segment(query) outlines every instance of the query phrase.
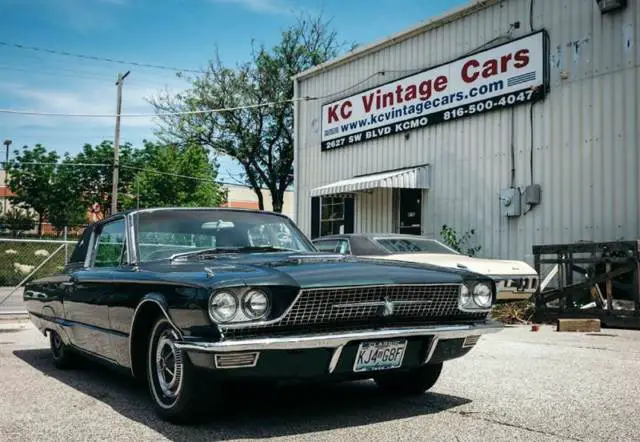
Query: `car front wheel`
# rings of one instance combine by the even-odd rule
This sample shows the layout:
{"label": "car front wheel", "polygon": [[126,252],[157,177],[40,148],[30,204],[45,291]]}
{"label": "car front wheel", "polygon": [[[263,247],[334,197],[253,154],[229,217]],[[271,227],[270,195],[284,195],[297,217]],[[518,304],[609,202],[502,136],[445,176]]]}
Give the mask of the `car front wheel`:
{"label": "car front wheel", "polygon": [[383,390],[389,393],[395,394],[412,395],[418,395],[422,394],[431,388],[437,381],[442,371],[443,363],[424,365],[407,371],[403,371],[382,373],[374,377],[376,384]]}
{"label": "car front wheel", "polygon": [[153,327],[149,339],[147,358],[147,381],[156,412],[162,419],[176,423],[185,423],[190,422],[201,415],[198,408],[200,396],[198,393],[196,373],[187,356],[175,346],[175,342],[179,340],[179,335],[166,318],[159,318]]}

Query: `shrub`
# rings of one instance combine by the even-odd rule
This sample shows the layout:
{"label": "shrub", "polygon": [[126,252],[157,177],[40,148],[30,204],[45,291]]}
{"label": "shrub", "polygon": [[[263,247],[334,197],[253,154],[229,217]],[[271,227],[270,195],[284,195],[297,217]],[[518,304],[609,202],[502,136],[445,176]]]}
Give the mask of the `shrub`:
{"label": "shrub", "polygon": [[492,315],[493,319],[506,324],[526,324],[530,323],[535,313],[535,305],[530,301],[518,301],[514,302],[508,302],[495,305],[492,311]]}
{"label": "shrub", "polygon": [[455,230],[451,227],[445,224],[441,228],[440,234],[444,241],[447,245],[460,253],[470,256],[474,256],[481,250],[481,246],[477,245],[472,247],[466,246],[472,235],[476,235],[474,229],[469,230],[459,237]]}
{"label": "shrub", "polygon": [[36,223],[32,213],[29,211],[25,212],[16,208],[12,208],[4,214],[0,216],[0,222],[4,227],[12,232],[14,236],[18,236],[22,232],[31,230],[35,227]]}

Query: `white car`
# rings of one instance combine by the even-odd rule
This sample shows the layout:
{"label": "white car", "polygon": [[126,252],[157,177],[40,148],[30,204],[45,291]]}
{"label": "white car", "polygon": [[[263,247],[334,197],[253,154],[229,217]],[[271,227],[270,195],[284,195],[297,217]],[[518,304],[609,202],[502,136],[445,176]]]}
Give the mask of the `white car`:
{"label": "white car", "polygon": [[479,258],[465,255],[460,253],[437,240],[414,235],[393,234],[354,233],[320,237],[313,240],[314,244],[319,251],[341,254],[428,264],[452,268],[465,269],[492,277],[496,282],[498,300],[518,300],[529,299],[536,291],[539,280],[539,276],[533,267],[523,261]]}

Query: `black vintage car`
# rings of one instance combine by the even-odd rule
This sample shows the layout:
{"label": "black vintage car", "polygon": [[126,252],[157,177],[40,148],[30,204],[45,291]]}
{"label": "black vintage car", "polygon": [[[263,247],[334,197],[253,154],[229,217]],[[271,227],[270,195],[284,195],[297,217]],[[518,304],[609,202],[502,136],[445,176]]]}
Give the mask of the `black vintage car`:
{"label": "black vintage car", "polygon": [[[177,422],[190,420],[199,411],[224,404],[223,386],[239,380],[352,380],[373,378],[381,388],[398,393],[421,394],[435,384],[445,361],[465,355],[484,333],[496,332],[502,328],[487,317],[495,300],[495,284],[491,279],[468,271],[320,253],[288,217],[273,213],[230,209],[162,208],[123,212],[87,227],[62,274],[35,280],[26,286],[23,297],[32,321],[49,339],[54,362],[60,368],[71,366],[79,355],[90,356],[146,381],[157,413],[164,419]],[[198,407],[201,398],[211,403],[206,407]]]}

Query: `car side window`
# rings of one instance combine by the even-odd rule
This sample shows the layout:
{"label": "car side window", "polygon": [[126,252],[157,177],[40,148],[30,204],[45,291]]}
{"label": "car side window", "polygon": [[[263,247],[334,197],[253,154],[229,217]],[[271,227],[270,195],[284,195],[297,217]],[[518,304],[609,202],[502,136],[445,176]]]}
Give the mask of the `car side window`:
{"label": "car side window", "polygon": [[349,241],[345,239],[341,239],[343,240],[339,240],[337,246],[335,250],[336,253],[343,254],[347,255],[351,253]]}
{"label": "car side window", "polygon": [[318,241],[314,242],[315,247],[320,251],[325,252],[331,252],[331,253],[335,252],[337,245],[337,241],[335,240],[325,240],[321,241]]}
{"label": "car side window", "polygon": [[100,231],[97,241],[94,262],[94,267],[115,267],[120,265],[126,257],[126,247],[125,224],[124,219],[118,219],[105,224]]}

